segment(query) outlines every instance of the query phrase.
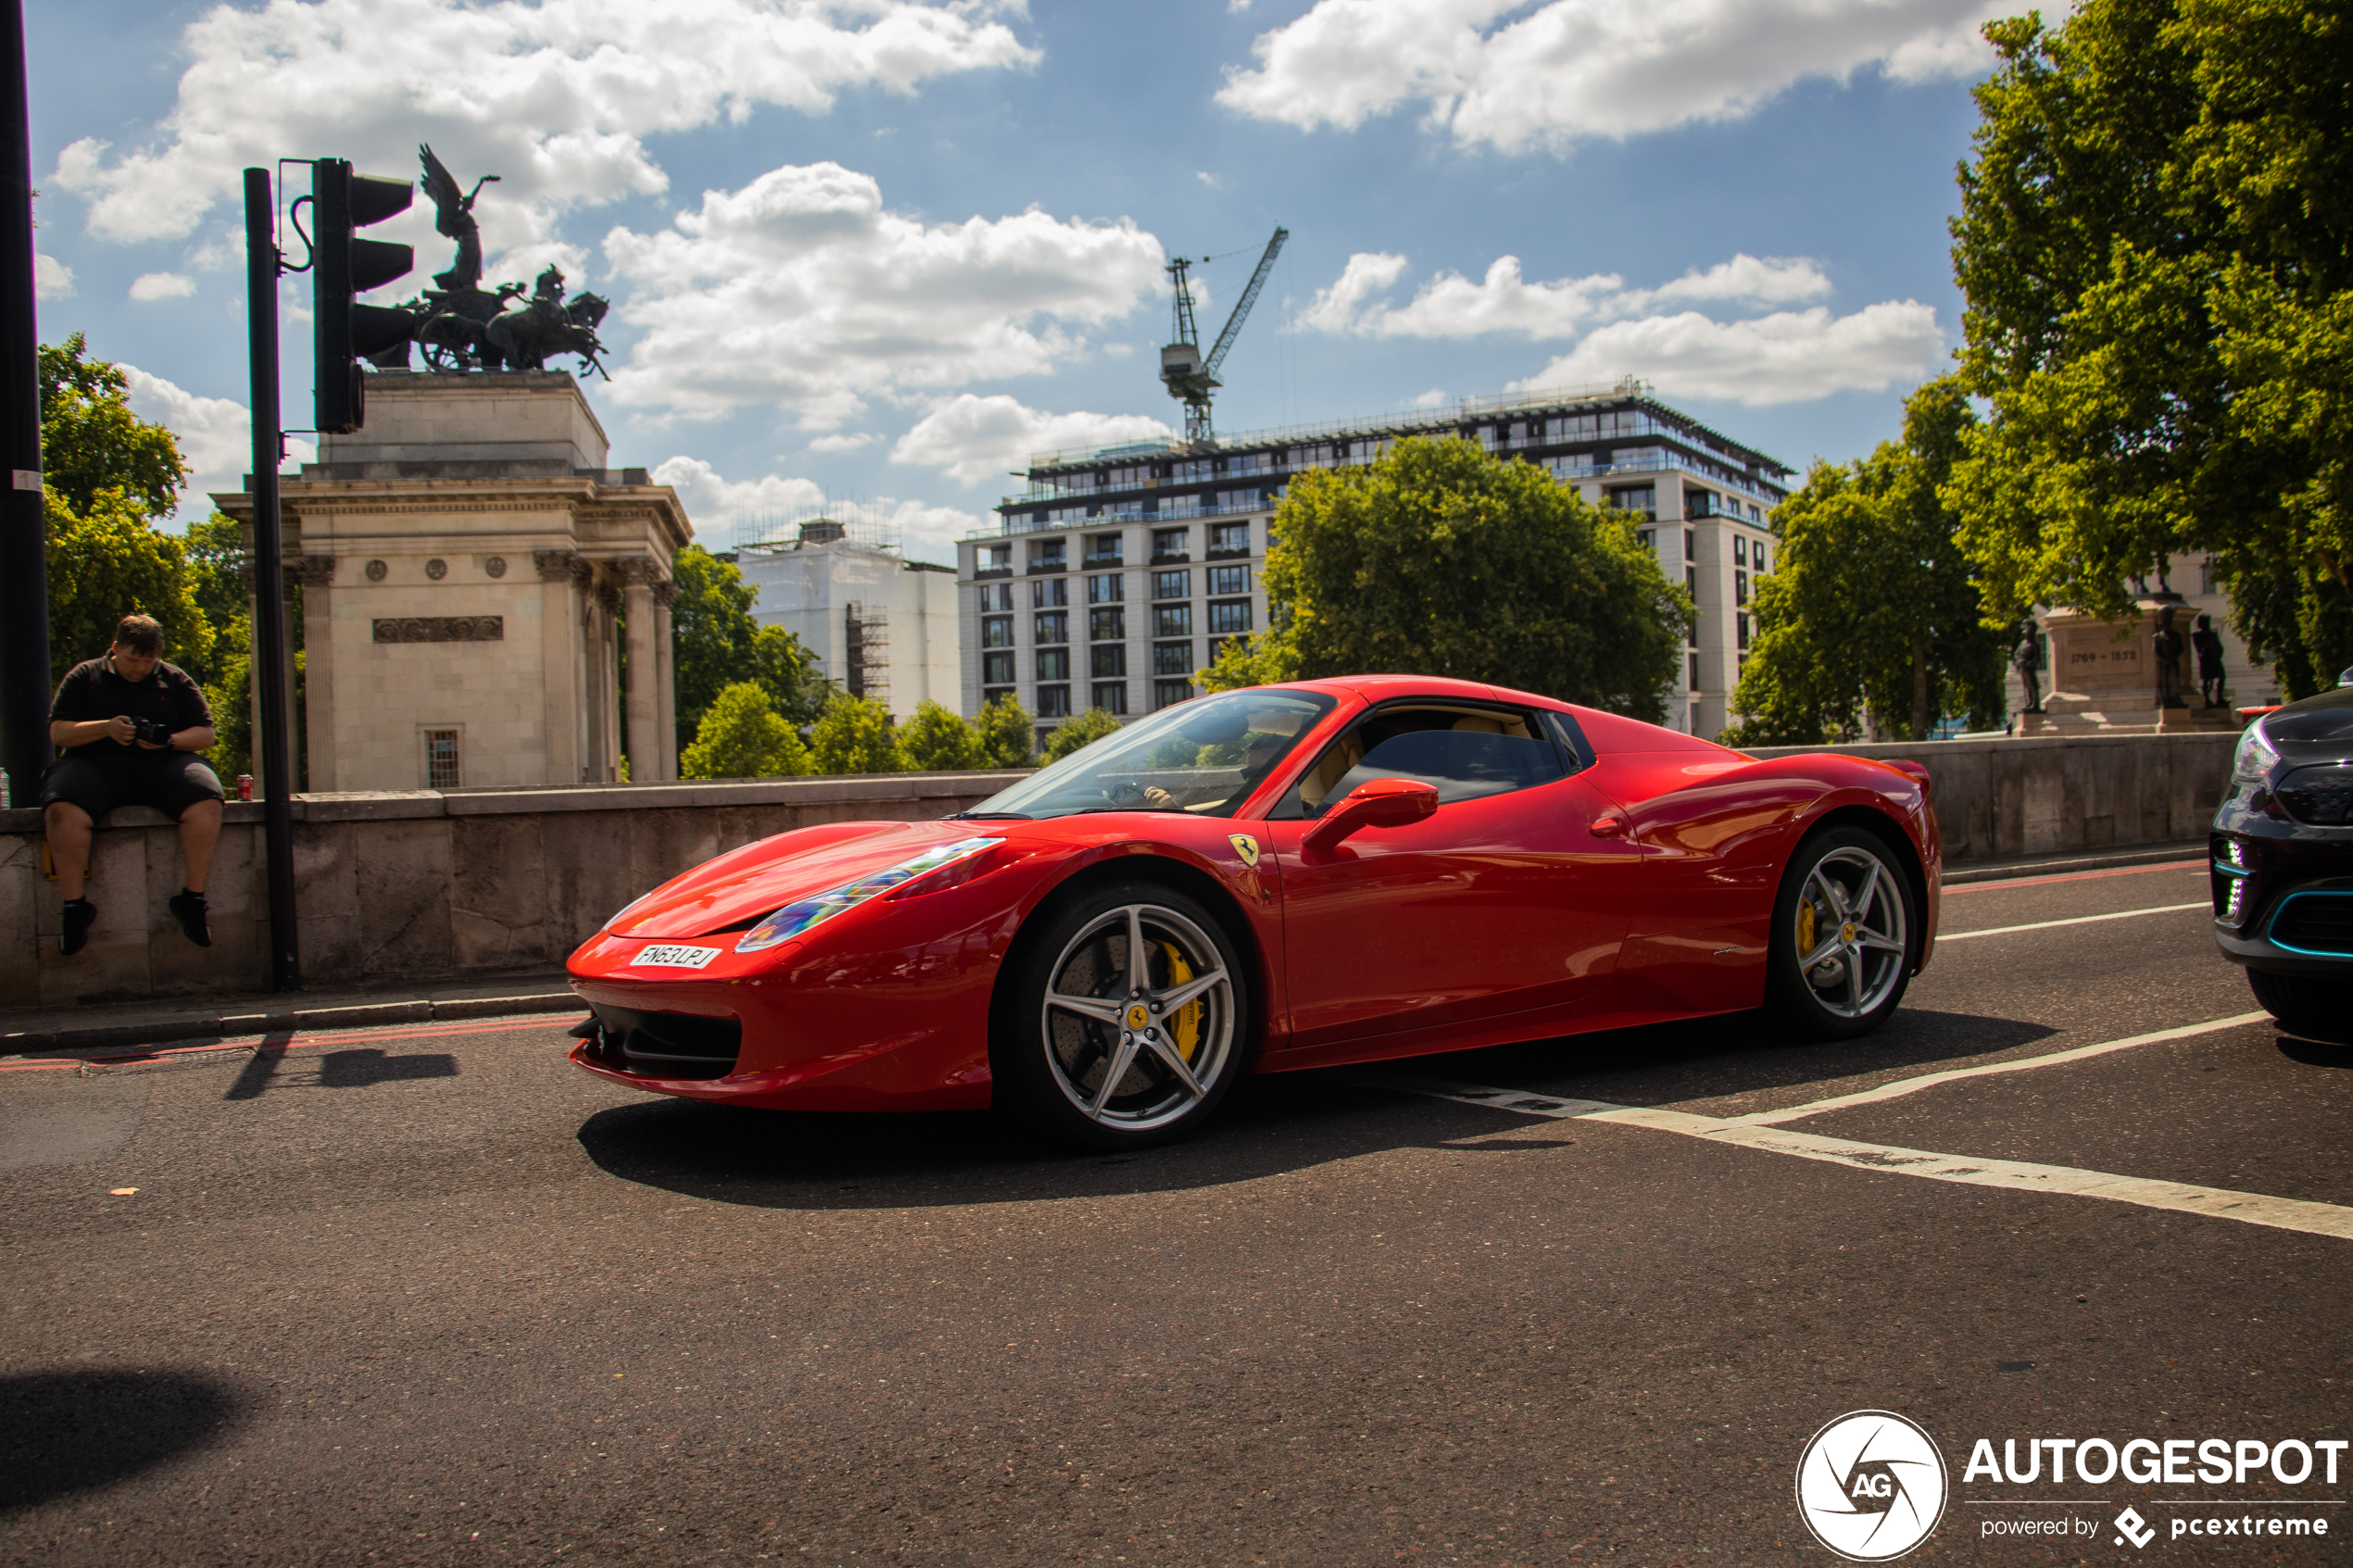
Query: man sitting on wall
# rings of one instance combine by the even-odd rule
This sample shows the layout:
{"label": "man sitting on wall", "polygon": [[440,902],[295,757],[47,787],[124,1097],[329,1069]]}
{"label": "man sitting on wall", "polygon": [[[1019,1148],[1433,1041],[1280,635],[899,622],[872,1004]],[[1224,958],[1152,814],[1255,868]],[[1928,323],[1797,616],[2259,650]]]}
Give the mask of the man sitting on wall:
{"label": "man sitting on wall", "polygon": [[159,659],[164,638],[157,621],[135,612],[124,618],[107,655],[77,664],[65,674],[53,703],[50,741],[66,751],[44,771],[42,782],[44,830],[64,898],[61,952],[71,956],[83,947],[98,911],[83,894],[94,824],[120,805],[148,804],[178,821],[186,885],[166,904],[189,938],[200,946],[210,946],[204,886],[221,828],[224,793],[217,776],[195,754],[215,743],[211,716],[202,691],[185,672]]}

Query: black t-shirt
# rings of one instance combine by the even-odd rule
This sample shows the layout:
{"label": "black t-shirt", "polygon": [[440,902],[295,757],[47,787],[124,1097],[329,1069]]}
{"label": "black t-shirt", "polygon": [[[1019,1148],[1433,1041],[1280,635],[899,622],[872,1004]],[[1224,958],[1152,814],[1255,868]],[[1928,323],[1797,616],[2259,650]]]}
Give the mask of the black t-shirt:
{"label": "black t-shirt", "polygon": [[[62,679],[52,704],[52,721],[83,721],[124,716],[165,721],[173,733],[213,722],[206,698],[194,680],[174,665],[159,660],[147,679],[134,684],[112,670],[110,657],[104,656],[74,665]],[[66,754],[107,765],[128,765],[167,754],[104,737],[69,749]]]}

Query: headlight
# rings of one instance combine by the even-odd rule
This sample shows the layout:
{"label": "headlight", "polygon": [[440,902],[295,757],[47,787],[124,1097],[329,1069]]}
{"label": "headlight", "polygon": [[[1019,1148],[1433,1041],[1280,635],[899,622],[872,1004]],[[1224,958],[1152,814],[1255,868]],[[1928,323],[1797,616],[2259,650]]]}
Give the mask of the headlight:
{"label": "headlight", "polygon": [[2263,721],[2259,719],[2247,727],[2235,751],[2233,765],[2233,780],[2246,783],[2260,783],[2281,759],[2263,733]]}
{"label": "headlight", "polygon": [[756,952],[779,945],[870,898],[900,887],[912,880],[979,854],[1003,842],[1000,837],[976,837],[942,845],[852,883],[803,898],[776,910],[745,932],[734,947],[737,953]]}

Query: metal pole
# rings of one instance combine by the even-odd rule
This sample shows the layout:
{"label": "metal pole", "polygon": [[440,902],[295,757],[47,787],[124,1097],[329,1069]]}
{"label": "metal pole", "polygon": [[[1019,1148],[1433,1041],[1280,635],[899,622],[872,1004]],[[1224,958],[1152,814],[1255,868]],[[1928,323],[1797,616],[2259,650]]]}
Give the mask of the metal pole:
{"label": "metal pole", "polygon": [[273,987],[281,993],[300,990],[291,813],[292,775],[287,718],[289,707],[278,470],[283,457],[280,406],[277,282],[280,270],[270,171],[250,167],[244,172],[248,259],[248,302],[251,373],[253,558],[255,612],[252,645],[261,687],[252,727],[260,743],[265,800],[265,841]]}
{"label": "metal pole", "polygon": [[37,804],[40,776],[54,753],[46,734],[50,692],[50,659],[38,378],[38,345],[30,170],[29,110],[21,0],[0,0],[0,764],[9,774],[12,805]]}

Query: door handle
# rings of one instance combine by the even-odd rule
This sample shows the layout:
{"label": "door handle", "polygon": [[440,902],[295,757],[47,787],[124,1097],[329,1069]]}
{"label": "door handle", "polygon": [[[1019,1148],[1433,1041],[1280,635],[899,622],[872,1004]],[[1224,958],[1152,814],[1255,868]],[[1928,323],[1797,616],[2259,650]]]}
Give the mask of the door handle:
{"label": "door handle", "polygon": [[1625,827],[1622,819],[1615,815],[1606,815],[1593,820],[1589,826],[1589,830],[1595,837],[1609,838],[1622,836]]}

